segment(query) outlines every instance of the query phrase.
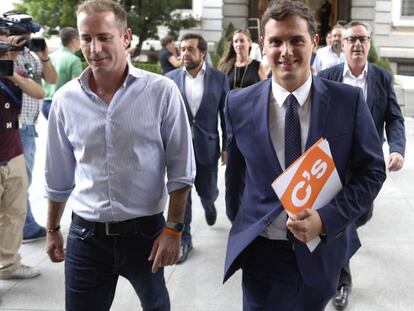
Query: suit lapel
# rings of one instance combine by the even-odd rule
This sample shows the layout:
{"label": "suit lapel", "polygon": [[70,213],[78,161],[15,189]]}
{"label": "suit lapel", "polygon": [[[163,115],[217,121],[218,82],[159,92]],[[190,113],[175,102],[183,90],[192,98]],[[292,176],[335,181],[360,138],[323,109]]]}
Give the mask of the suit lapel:
{"label": "suit lapel", "polygon": [[185,71],[183,70],[179,70],[181,71],[178,75],[178,86],[181,94],[183,98],[187,113],[189,120],[191,121],[194,117],[192,114],[191,110],[186,97],[185,92]]}
{"label": "suit lapel", "polygon": [[258,137],[263,137],[264,139],[259,141],[263,143],[263,149],[268,160],[270,164],[277,174],[275,176],[280,174],[282,171],[282,169],[278,159],[271,139],[269,127],[269,106],[271,87],[271,79],[269,79],[263,83],[261,88],[258,89],[257,96],[254,100],[253,106],[254,110],[254,119],[256,124],[256,128],[259,133]]}
{"label": "suit lapel", "polygon": [[376,76],[377,76],[374,71],[374,67],[370,64],[368,64],[368,68],[367,85],[367,102],[369,109],[372,115],[375,99],[376,99],[375,86],[377,82],[376,81]]}
{"label": "suit lapel", "polygon": [[312,146],[317,140],[323,136],[324,130],[326,123],[328,115],[329,109],[329,98],[327,94],[327,89],[318,77],[312,77],[311,100],[311,109],[310,122],[307,140],[306,141],[305,150]]}
{"label": "suit lapel", "polygon": [[210,91],[212,84],[210,81],[211,77],[211,73],[208,67],[207,62],[206,65],[206,69],[204,74],[203,91],[203,95],[201,100],[199,109],[198,110],[196,115],[200,114],[200,110],[202,115],[202,110],[208,108],[209,103],[207,99],[208,99],[208,95]]}

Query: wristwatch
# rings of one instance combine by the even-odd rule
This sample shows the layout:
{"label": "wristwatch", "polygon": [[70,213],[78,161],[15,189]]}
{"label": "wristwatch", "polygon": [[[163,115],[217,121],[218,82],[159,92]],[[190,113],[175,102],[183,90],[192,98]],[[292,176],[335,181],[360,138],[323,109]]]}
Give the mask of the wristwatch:
{"label": "wristwatch", "polygon": [[166,223],[166,227],[167,227],[179,233],[183,232],[184,230],[185,225],[182,223],[176,223],[167,221]]}

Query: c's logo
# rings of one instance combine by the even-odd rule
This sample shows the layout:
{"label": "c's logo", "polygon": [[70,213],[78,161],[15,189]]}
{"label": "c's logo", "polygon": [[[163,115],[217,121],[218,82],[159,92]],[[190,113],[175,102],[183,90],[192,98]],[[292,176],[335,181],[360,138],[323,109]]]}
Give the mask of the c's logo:
{"label": "c's logo", "polygon": [[299,166],[281,199],[285,208],[292,213],[298,213],[306,208],[311,208],[335,167],[334,163],[331,157],[324,152],[318,147],[317,147],[309,153],[309,154]]}

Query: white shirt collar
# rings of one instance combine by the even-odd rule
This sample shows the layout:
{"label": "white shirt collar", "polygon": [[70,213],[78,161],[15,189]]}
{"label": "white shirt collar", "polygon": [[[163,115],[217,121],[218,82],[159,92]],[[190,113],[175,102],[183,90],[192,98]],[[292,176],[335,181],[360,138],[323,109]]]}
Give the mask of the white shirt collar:
{"label": "white shirt collar", "polygon": [[[123,82],[123,86],[125,87],[128,81],[131,79],[142,77],[144,76],[144,74],[141,69],[135,67],[129,62],[127,63],[128,69],[128,73],[124,81]],[[87,68],[83,70],[83,71],[78,78],[78,79],[83,87],[90,90],[89,84],[89,80],[90,76],[93,73],[89,65]]]}
{"label": "white shirt collar", "polygon": [[[303,105],[306,101],[309,95],[312,83],[312,74],[310,74],[308,78],[305,83],[304,83],[294,91],[292,93],[293,94],[297,100],[300,106],[304,106]],[[291,93],[291,92],[288,91],[280,85],[273,79],[272,80],[272,91],[273,95],[276,100],[277,103],[281,108],[286,99]]]}
{"label": "white shirt collar", "polygon": [[368,77],[367,76],[368,70],[368,61],[367,61],[362,72],[361,73],[358,77],[355,77],[352,73],[347,63],[348,62],[344,62],[344,66],[343,77],[348,76],[355,79],[364,78]]}

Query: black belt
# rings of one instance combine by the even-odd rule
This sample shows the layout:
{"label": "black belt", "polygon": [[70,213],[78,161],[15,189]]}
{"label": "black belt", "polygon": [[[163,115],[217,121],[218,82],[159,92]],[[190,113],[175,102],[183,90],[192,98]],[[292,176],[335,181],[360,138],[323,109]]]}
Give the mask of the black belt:
{"label": "black belt", "polygon": [[6,166],[8,163],[8,161],[4,161],[0,160],[0,166]]}
{"label": "black belt", "polygon": [[294,249],[294,244],[289,240],[281,240],[275,239],[277,240],[270,239],[266,237],[262,236],[258,236],[257,239],[258,240],[269,245],[271,245],[284,248]]}
{"label": "black belt", "polygon": [[156,218],[160,217],[160,214],[135,218],[119,222],[114,222],[106,223],[89,221],[72,212],[72,222],[77,225],[90,230],[96,235],[101,235],[112,236],[136,232],[142,227],[149,222],[152,222]]}

